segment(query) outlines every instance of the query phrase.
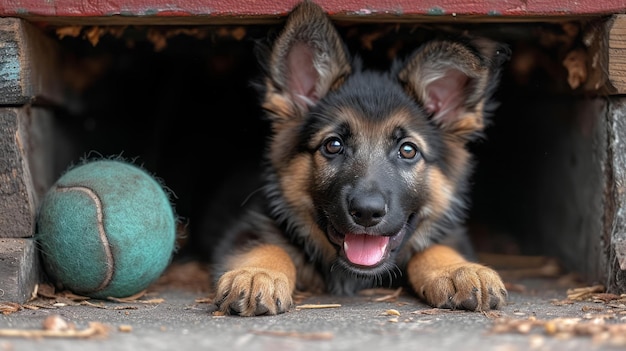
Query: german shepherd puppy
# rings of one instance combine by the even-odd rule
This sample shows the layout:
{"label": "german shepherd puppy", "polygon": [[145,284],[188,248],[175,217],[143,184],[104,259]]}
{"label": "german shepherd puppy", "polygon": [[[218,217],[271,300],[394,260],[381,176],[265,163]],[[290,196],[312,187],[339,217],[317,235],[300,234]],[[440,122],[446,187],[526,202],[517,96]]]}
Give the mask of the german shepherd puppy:
{"label": "german shepherd puppy", "polygon": [[481,311],[498,308],[504,304],[507,293],[499,275],[492,269],[468,260],[455,249],[442,243],[465,236],[462,224],[467,204],[468,179],[472,163],[466,144],[481,134],[501,64],[508,57],[507,49],[489,40],[465,39],[461,41],[436,40],[425,43],[403,61],[395,62],[388,72],[364,71],[358,58],[351,59],[344,43],[327,15],[319,6],[307,0],[295,6],[270,50],[262,92],[262,105],[271,123],[271,137],[266,151],[264,185],[257,200],[235,226],[222,235],[222,241],[215,249],[216,304],[221,311],[246,316],[283,313],[293,305],[292,295],[296,289],[351,294],[368,287],[406,285],[427,303],[435,307]]}

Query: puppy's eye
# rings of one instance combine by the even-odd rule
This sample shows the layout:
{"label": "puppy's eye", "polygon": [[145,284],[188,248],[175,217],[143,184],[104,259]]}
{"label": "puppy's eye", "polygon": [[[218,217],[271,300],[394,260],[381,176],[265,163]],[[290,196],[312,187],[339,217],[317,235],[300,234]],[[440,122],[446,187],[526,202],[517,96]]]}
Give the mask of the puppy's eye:
{"label": "puppy's eye", "polygon": [[329,155],[330,156],[338,154],[342,152],[343,152],[344,147],[343,143],[341,139],[337,137],[331,137],[325,141],[322,147],[322,150],[325,155]]}
{"label": "puppy's eye", "polygon": [[402,144],[401,143],[398,153],[399,158],[406,159],[410,159],[408,160],[419,158],[421,154],[418,149],[417,146],[412,143],[408,142],[406,142]]}

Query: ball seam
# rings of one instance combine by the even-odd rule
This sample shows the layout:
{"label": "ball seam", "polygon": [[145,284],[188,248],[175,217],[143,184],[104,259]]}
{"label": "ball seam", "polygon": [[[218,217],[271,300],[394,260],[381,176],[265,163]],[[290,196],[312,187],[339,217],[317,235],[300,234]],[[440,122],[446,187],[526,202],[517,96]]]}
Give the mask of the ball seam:
{"label": "ball seam", "polygon": [[57,186],[57,190],[61,192],[80,191],[86,194],[94,201],[96,209],[97,224],[98,234],[103,248],[106,261],[105,265],[106,269],[103,281],[100,284],[93,292],[105,289],[110,283],[113,277],[114,269],[114,259],[111,250],[110,245],[104,226],[104,221],[103,206],[101,201],[97,194],[90,188],[78,186]]}

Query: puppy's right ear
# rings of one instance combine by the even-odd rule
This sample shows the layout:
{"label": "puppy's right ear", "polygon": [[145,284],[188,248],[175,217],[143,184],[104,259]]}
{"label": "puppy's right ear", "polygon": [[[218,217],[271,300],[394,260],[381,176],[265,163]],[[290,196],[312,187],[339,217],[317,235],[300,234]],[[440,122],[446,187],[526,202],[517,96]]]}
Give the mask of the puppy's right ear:
{"label": "puppy's right ear", "polygon": [[332,89],[340,84],[344,77],[350,73],[351,69],[346,49],[336,30],[327,15],[322,8],[310,1],[306,0],[297,5],[289,14],[284,28],[274,44],[269,63],[269,70],[266,82],[266,91],[263,106],[270,114],[273,119],[283,120],[302,117],[305,113]]}

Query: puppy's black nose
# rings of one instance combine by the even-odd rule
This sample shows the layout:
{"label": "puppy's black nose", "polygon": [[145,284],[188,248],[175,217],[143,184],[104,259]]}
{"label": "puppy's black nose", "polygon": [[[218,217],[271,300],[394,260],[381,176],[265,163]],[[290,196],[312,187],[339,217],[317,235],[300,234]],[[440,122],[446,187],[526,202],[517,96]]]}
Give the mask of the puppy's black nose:
{"label": "puppy's black nose", "polygon": [[362,193],[352,198],[349,202],[349,212],[355,223],[356,223],[365,227],[371,227],[381,222],[387,211],[387,206],[384,198],[381,193],[369,194],[364,194]]}

